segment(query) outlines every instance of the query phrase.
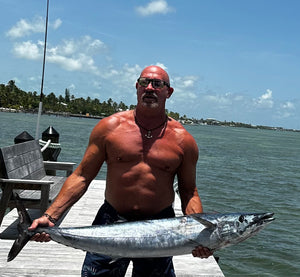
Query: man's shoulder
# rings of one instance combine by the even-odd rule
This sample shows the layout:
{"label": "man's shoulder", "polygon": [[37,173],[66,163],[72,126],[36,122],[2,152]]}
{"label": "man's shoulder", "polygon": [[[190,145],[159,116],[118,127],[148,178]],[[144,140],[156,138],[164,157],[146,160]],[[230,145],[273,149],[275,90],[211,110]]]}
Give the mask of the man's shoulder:
{"label": "man's shoulder", "polygon": [[174,136],[176,137],[179,142],[180,140],[180,145],[185,148],[190,146],[191,147],[196,147],[196,142],[194,138],[184,127],[181,123],[169,117],[168,124]]}
{"label": "man's shoulder", "polygon": [[169,116],[168,117],[168,124],[170,124],[174,127],[176,127],[183,128],[182,124],[176,120]]}
{"label": "man's shoulder", "polygon": [[127,121],[129,121],[130,115],[130,111],[126,111],[117,113],[111,115],[100,120],[94,128],[92,132],[92,135],[98,137],[105,137],[115,130],[123,123]]}
{"label": "man's shoulder", "polygon": [[168,124],[171,130],[179,135],[190,135],[189,133],[184,127],[181,123],[170,117],[168,117]]}
{"label": "man's shoulder", "polygon": [[105,125],[103,126],[110,127],[115,128],[115,127],[123,122],[125,122],[129,120],[132,114],[132,111],[122,111],[124,112],[119,112],[111,115],[102,119],[98,124],[101,125]]}

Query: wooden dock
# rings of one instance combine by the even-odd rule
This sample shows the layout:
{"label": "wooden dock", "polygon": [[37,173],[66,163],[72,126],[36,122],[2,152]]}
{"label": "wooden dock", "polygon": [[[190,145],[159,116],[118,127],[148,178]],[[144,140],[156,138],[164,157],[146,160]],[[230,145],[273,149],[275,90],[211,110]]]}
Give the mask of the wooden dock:
{"label": "wooden dock", "polygon": [[[55,276],[58,277],[71,277],[80,276],[82,263],[85,256],[85,252],[61,245],[52,241],[48,243],[29,242],[18,256],[12,262],[6,263],[7,255],[14,241],[5,239],[0,239],[0,276],[3,277],[30,277],[38,276],[43,277]],[[62,227],[82,226],[91,225],[92,222],[100,206],[103,202],[104,196],[105,181],[99,180],[94,180],[91,184],[87,192],[71,209],[61,224]],[[173,258],[176,275],[177,277],[190,276],[225,277],[214,258],[203,259],[195,258],[190,254],[188,255],[177,256]],[[17,219],[17,213],[15,209],[5,216],[0,229],[0,234]],[[178,196],[175,201],[175,209],[176,215],[181,215],[180,202]],[[125,276],[131,276],[131,272],[132,266],[130,265]]]}

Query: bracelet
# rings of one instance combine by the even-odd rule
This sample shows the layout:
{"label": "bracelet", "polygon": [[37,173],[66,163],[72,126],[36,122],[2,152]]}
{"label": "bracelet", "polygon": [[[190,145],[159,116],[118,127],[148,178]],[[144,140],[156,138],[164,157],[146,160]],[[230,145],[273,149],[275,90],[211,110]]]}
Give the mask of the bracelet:
{"label": "bracelet", "polygon": [[49,215],[50,214],[44,213],[43,216],[47,217],[51,223],[56,224],[58,220]]}

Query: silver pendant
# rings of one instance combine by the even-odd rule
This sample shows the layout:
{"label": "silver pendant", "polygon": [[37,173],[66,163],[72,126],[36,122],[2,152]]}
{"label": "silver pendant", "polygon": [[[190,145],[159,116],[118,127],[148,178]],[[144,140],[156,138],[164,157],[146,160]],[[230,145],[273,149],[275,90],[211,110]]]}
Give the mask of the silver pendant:
{"label": "silver pendant", "polygon": [[145,136],[147,139],[151,139],[153,137],[151,131],[152,130],[148,130],[146,134],[145,135]]}

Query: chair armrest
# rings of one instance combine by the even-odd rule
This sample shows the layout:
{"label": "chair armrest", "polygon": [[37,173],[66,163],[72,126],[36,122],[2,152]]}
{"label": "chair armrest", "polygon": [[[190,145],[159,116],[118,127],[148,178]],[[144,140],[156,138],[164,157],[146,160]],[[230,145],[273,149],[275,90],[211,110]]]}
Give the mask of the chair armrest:
{"label": "chair armrest", "polygon": [[52,184],[55,182],[53,181],[38,180],[24,179],[10,179],[0,178],[0,183],[4,183],[17,184],[25,184],[42,185],[47,185]]}
{"label": "chair armrest", "polygon": [[76,163],[70,162],[63,162],[47,161],[42,162],[44,163],[45,170],[59,170],[66,171],[68,177],[73,171],[73,166],[77,164]]}

